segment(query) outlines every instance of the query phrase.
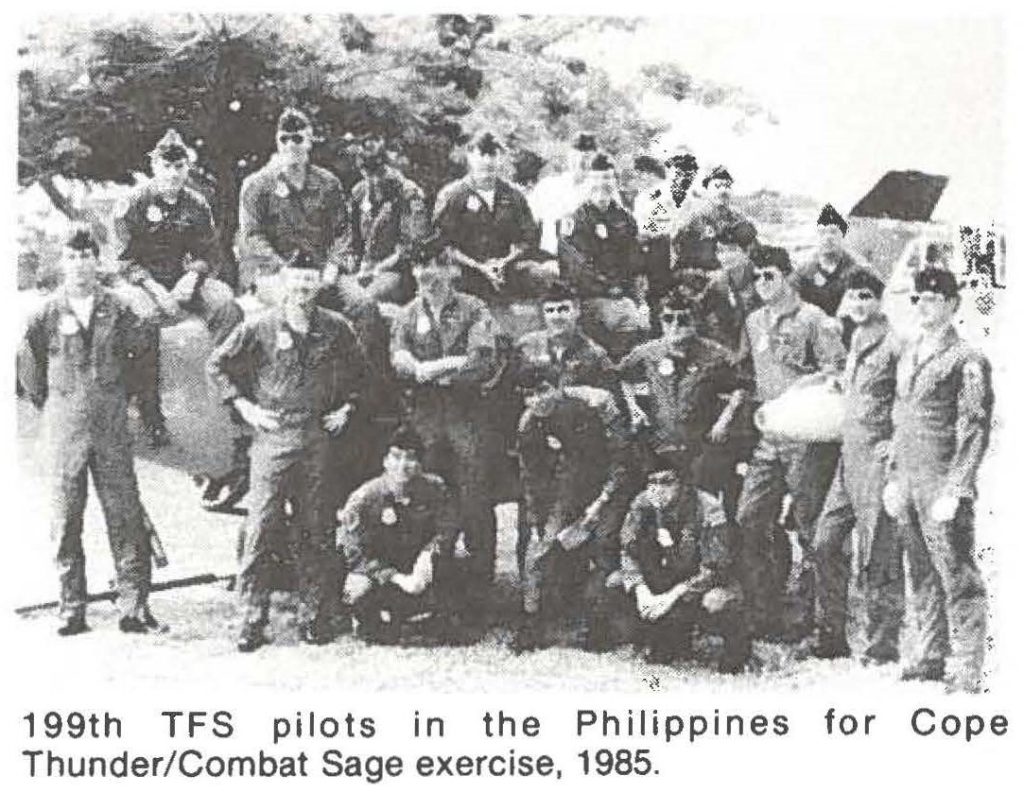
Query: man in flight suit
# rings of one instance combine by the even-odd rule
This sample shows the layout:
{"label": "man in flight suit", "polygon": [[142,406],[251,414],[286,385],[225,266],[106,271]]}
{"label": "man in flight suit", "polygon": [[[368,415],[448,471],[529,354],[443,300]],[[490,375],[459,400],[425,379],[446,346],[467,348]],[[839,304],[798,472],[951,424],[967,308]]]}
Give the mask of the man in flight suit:
{"label": "man in flight suit", "polygon": [[[171,128],[157,143],[150,155],[152,178],[138,187],[115,209],[114,228],[122,244],[120,259],[128,262],[124,279],[158,308],[168,304],[164,294],[147,296],[141,274],[148,273],[160,288],[185,312],[198,314],[207,326],[215,344],[219,344],[241,318],[241,309],[235,304],[232,289],[216,277],[219,257],[212,213],[206,198],[186,185],[194,155],[177,132]],[[130,390],[137,395],[142,420],[154,448],[167,444],[168,437],[159,394],[159,322],[154,319],[147,327],[147,347],[135,364],[135,375]]]}
{"label": "man in flight suit", "polygon": [[277,275],[282,281],[281,304],[241,323],[213,353],[208,363],[208,374],[225,399],[254,430],[251,467],[252,492],[244,552],[237,581],[242,610],[238,650],[251,653],[267,641],[264,630],[269,614],[272,572],[289,525],[285,519],[285,504],[290,508],[297,563],[300,637],[306,643],[327,642],[333,586],[338,576],[333,568],[334,544],[328,465],[332,438],[341,435],[349,421],[366,375],[366,363],[352,328],[337,314],[315,306],[321,275],[319,264],[304,253],[294,259]]}
{"label": "man in flight suit", "polygon": [[708,194],[708,199],[694,209],[674,235],[672,241],[672,272],[691,270],[713,271],[721,267],[718,252],[718,244],[734,244],[747,251],[755,240],[757,235],[756,229],[750,221],[731,206],[733,178],[725,166],[716,166],[703,179],[702,184]]}
{"label": "man in flight suit", "polygon": [[[804,443],[762,436],[750,462],[739,499],[737,518],[742,535],[744,585],[756,631],[762,634],[778,633],[782,627],[782,596],[789,582],[794,589],[804,566],[796,557],[803,551],[809,561],[817,518],[833,478],[839,451],[836,443]],[[818,373],[839,374],[847,357],[838,322],[819,309],[800,300],[791,281],[792,265],[785,249],[761,245],[754,249],[755,288],[764,305],[746,318],[746,331],[759,405],[775,399],[801,379]],[[805,596],[799,598],[797,624],[784,627],[804,632],[810,625],[814,601]],[[786,494],[790,495],[791,507],[788,518],[795,525],[791,542],[780,530],[779,520]]]}
{"label": "man in flight suit", "polygon": [[545,270],[542,264],[526,260],[537,251],[537,227],[527,200],[520,190],[501,177],[505,147],[491,132],[482,132],[471,141],[467,150],[468,174],[445,186],[438,192],[433,215],[434,224],[455,263],[462,268],[462,292],[489,300],[508,291],[530,296],[558,274]]}
{"label": "man in flight suit", "polygon": [[403,620],[428,610],[442,620],[450,615],[454,605],[451,572],[444,566],[452,564],[451,551],[457,529],[457,520],[447,486],[439,476],[423,471],[423,444],[416,433],[407,428],[399,428],[390,439],[381,474],[364,483],[352,493],[339,515],[338,544],[345,554],[347,572],[344,588],[344,599],[351,607],[358,623],[358,634],[372,643],[392,643],[400,638]]}
{"label": "man in flight suit", "polygon": [[665,664],[692,654],[694,633],[697,628],[720,635],[725,640],[718,667],[722,673],[741,673],[750,657],[751,644],[745,613],[744,597],[737,575],[735,528],[727,519],[716,500],[692,486],[684,477],[691,465],[686,460],[675,459],[657,463],[648,478],[648,487],[635,498],[621,530],[622,572],[626,592],[632,595],[633,609],[639,620],[638,643],[647,649],[648,661]]}
{"label": "man in flight suit", "polygon": [[425,442],[424,467],[442,476],[455,493],[460,535],[453,551],[461,558],[468,556],[469,577],[467,600],[479,609],[472,617],[483,617],[494,570],[496,543],[496,519],[488,493],[498,442],[481,393],[481,385],[494,375],[495,357],[493,318],[482,300],[455,290],[460,268],[437,245],[423,245],[413,254],[412,271],[417,283],[417,296],[399,311],[392,323],[391,361],[396,375],[407,387],[407,422]]}
{"label": "man in flight suit", "polygon": [[637,225],[631,214],[622,206],[614,166],[606,154],[600,153],[591,158],[587,180],[588,195],[564,227],[559,249],[559,258],[564,275],[584,300],[584,331],[607,349],[614,360],[619,358],[650,328],[643,287]]}
{"label": "man in flight suit", "polygon": [[272,276],[300,252],[324,269],[324,280],[332,284],[344,268],[346,244],[349,232],[349,220],[344,190],[338,178],[328,171],[310,162],[314,130],[307,115],[291,107],[282,113],[278,122],[276,152],[265,166],[246,178],[241,186],[238,240],[240,258],[240,286],[244,289],[255,288],[261,298],[270,303],[276,301],[273,292],[278,283]]}
{"label": "man in flight suit", "polygon": [[[818,657],[831,658],[849,655],[848,636],[863,663],[888,663],[898,658],[903,583],[901,563],[894,522],[882,510],[881,496],[892,430],[892,406],[895,395],[897,350],[880,303],[885,284],[867,270],[851,272],[844,301],[855,328],[842,382],[846,400],[840,462],[818,521],[814,545],[819,612],[817,637],[813,651]],[[849,540],[852,550],[852,560],[842,550]]]}
{"label": "man in flight suit", "polygon": [[818,247],[813,257],[800,270],[798,291],[805,302],[818,306],[830,316],[835,316],[846,290],[846,279],[852,271],[864,265],[844,247],[843,240],[848,230],[848,223],[831,204],[826,204],[821,211],[817,220],[818,234]]}
{"label": "man in flight suit", "polygon": [[630,486],[639,463],[631,447],[628,424],[608,391],[587,386],[558,385],[556,372],[543,366],[524,371],[518,383],[527,404],[519,423],[517,442],[524,496],[521,543],[524,547],[520,566],[525,618],[515,637],[514,649],[518,652],[534,649],[545,642],[550,619],[557,614],[575,616],[582,613],[585,624],[584,644],[588,649],[603,650],[612,644],[609,578],[618,568],[618,531],[630,498],[638,486]]}
{"label": "man in flight suit", "polygon": [[916,272],[911,300],[916,308],[920,336],[903,350],[897,365],[891,468],[883,495],[886,510],[898,521],[909,583],[908,619],[919,628],[920,645],[914,648],[914,656],[903,672],[903,679],[935,680],[945,676],[951,689],[973,691],[980,689],[986,634],[986,591],[974,557],[974,505],[978,470],[987,447],[991,428],[993,401],[990,365],[986,358],[958,336],[954,323],[961,296],[954,275],[948,270],[928,267]]}
{"label": "man in flight suit", "polygon": [[[702,298],[681,286],[662,299],[660,316],[663,335],[636,347],[618,365],[623,391],[635,431],[647,433],[651,452],[669,448],[689,450],[689,454],[680,458],[693,463],[707,443],[718,444],[727,440],[735,414],[746,398],[746,387],[727,351],[719,345],[699,336],[696,329]],[[684,478],[692,482],[693,475],[687,472]]]}
{"label": "man in flight suit", "polygon": [[88,631],[85,617],[87,589],[82,534],[90,471],[100,500],[116,568],[120,631],[140,634],[157,625],[146,605],[151,583],[150,543],[135,475],[127,417],[126,372],[130,361],[144,346],[141,322],[125,304],[97,284],[99,245],[89,230],[76,228],[62,249],[63,286],[30,318],[20,354],[19,371],[22,388],[37,407],[45,407],[53,445],[54,466],[52,522],[60,584],[60,635],[68,636]]}
{"label": "man in flight suit", "polygon": [[408,268],[407,253],[412,245],[427,236],[430,220],[423,192],[418,186],[389,164],[383,142],[376,139],[365,142],[356,155],[363,178],[352,189],[349,204],[350,225],[345,254],[346,260],[345,271],[339,279],[339,290],[352,293],[350,299],[361,297],[375,301],[403,303],[412,297],[413,285]]}

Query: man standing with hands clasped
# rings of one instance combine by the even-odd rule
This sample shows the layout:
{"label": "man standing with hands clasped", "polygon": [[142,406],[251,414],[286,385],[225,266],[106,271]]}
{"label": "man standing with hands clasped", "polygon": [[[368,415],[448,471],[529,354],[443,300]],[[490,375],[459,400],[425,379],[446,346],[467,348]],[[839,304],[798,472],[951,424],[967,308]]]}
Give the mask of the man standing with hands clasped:
{"label": "man standing with hands clasped", "polygon": [[927,266],[915,275],[911,303],[916,308],[920,336],[905,348],[897,365],[891,469],[883,494],[884,509],[898,521],[909,585],[908,622],[918,625],[920,646],[914,648],[916,659],[903,668],[903,680],[946,680],[951,690],[979,690],[986,636],[986,598],[984,585],[974,557],[974,507],[977,473],[988,444],[991,425],[993,400],[990,366],[986,358],[960,338],[953,323],[960,302],[959,289],[952,272]]}
{"label": "man standing with hands clasped", "polygon": [[366,365],[352,328],[339,315],[314,305],[321,283],[320,269],[302,252],[280,272],[282,304],[241,324],[211,356],[207,371],[225,399],[255,431],[252,452],[252,493],[247,538],[238,578],[243,615],[238,650],[248,653],[267,642],[264,632],[270,606],[270,575],[285,524],[282,519],[286,501],[296,526],[300,629],[303,642],[318,644],[328,640],[330,584],[338,579],[330,563],[334,557],[333,518],[329,505],[327,467],[331,439],[340,435],[348,424],[365,377]]}

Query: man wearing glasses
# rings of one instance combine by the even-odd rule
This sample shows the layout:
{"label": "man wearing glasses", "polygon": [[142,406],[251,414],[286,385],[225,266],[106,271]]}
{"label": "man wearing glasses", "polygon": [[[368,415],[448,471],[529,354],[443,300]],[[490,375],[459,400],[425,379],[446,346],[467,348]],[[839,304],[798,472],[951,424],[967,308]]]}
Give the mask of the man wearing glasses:
{"label": "man wearing glasses", "polygon": [[[881,497],[892,432],[892,407],[895,394],[897,350],[887,319],[881,310],[882,281],[869,271],[861,269],[850,272],[843,301],[844,312],[855,326],[843,379],[846,407],[840,462],[819,519],[815,539],[816,582],[819,601],[818,632],[812,653],[825,659],[850,655],[849,637],[863,664],[886,664],[898,659],[903,583],[901,561],[894,524],[882,510]],[[852,559],[848,558],[842,548],[851,541]]]}
{"label": "man wearing glasses", "polygon": [[891,465],[883,495],[885,510],[898,521],[909,585],[908,624],[919,625],[919,646],[914,647],[914,660],[903,669],[902,679],[939,680],[945,677],[951,690],[979,690],[986,639],[986,600],[984,584],[974,558],[974,507],[977,473],[988,445],[993,405],[990,364],[985,357],[959,337],[954,324],[960,300],[958,285],[951,271],[927,266],[915,274],[911,301],[920,335],[904,349],[897,363]]}
{"label": "man wearing glasses", "polygon": [[408,270],[408,251],[415,242],[427,236],[430,221],[423,192],[418,186],[389,164],[383,141],[373,138],[363,143],[356,156],[362,179],[353,187],[349,203],[351,223],[346,254],[349,260],[347,270],[339,280],[339,288],[351,300],[364,299],[402,303],[411,298],[413,289],[411,275]]}
{"label": "man wearing glasses", "polygon": [[308,117],[300,111],[289,107],[279,117],[276,141],[277,151],[265,166],[245,179],[241,186],[238,241],[240,256],[240,286],[244,289],[255,288],[265,302],[275,303],[274,288],[278,281],[271,277],[300,252],[324,269],[324,281],[333,284],[344,264],[345,242],[349,224],[344,191],[338,178],[325,169],[310,163],[310,155],[313,143],[313,129]]}
{"label": "man wearing glasses", "polygon": [[[636,347],[618,364],[623,393],[635,431],[648,434],[653,449],[685,449],[689,453],[679,459],[695,460],[706,443],[719,444],[728,438],[734,416],[746,397],[743,382],[727,351],[719,345],[698,335],[697,326],[702,304],[699,292],[679,286],[663,299],[660,313],[663,335]],[[688,472],[686,482],[693,478]]]}
{"label": "man wearing glasses", "polygon": [[677,659],[693,657],[695,632],[716,633],[724,640],[717,667],[724,674],[742,673],[750,659],[751,643],[745,612],[746,604],[738,577],[735,531],[714,498],[694,487],[686,475],[690,468],[686,451],[656,460],[645,489],[634,499],[621,531],[621,558],[623,582],[636,618],[637,643],[646,650],[647,660],[652,663],[671,663]]}
{"label": "man wearing glasses", "polygon": [[[837,443],[794,441],[778,437],[762,436],[754,451],[740,495],[737,514],[743,541],[744,592],[749,594],[755,631],[763,635],[780,633],[784,625],[800,633],[809,628],[814,602],[798,583],[806,567],[799,558],[811,550],[815,524],[835,471],[839,451]],[[758,246],[751,252],[756,292],[764,304],[746,318],[746,334],[755,381],[757,401],[761,404],[776,399],[797,382],[815,374],[840,372],[847,357],[838,322],[817,307],[801,301],[791,281],[792,267],[788,253],[780,247]],[[795,616],[783,621],[782,609],[787,580],[799,593]],[[790,496],[786,525],[794,525],[793,549],[779,522],[786,494]]]}

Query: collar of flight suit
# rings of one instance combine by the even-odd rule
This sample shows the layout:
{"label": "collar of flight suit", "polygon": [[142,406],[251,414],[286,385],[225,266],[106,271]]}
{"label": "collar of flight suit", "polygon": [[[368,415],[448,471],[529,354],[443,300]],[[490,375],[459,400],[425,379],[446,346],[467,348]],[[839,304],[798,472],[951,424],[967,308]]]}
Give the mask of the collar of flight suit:
{"label": "collar of flight suit", "polygon": [[300,340],[308,342],[319,339],[322,334],[322,328],[321,313],[319,308],[314,306],[310,316],[308,330],[304,333],[295,328],[288,322],[284,307],[280,306],[277,312],[277,325],[276,330],[285,330]]}
{"label": "collar of flight suit", "polygon": [[494,214],[499,204],[499,197],[504,196],[511,193],[511,188],[500,178],[495,178],[494,190],[493,205],[489,205],[479,188],[474,184],[471,178],[467,176],[465,182],[466,188],[469,194],[475,196],[490,213]]}
{"label": "collar of flight suit", "polygon": [[795,315],[799,311],[803,304],[795,290],[791,290],[791,295],[778,304],[774,305],[769,304],[765,306],[767,317],[769,321],[767,331],[772,332],[778,328],[782,321]]}
{"label": "collar of flight suit", "polygon": [[[562,351],[562,361],[578,355],[585,347],[583,335],[577,327],[569,336]],[[554,350],[555,352],[554,334],[548,332],[546,340],[547,351],[553,360],[555,359]]]}
{"label": "collar of flight suit", "polygon": [[[849,253],[843,248],[839,248],[833,255],[827,256],[823,251],[819,251],[815,259],[815,265],[814,272],[819,273],[828,280],[836,279],[841,276],[851,263]],[[835,268],[830,272],[821,267],[821,263],[827,259],[835,263]]]}
{"label": "collar of flight suit", "polygon": [[699,354],[700,341],[698,337],[693,335],[684,347],[679,347],[673,344],[668,338],[663,336],[662,339],[662,351],[663,355],[681,363],[695,360]]}
{"label": "collar of flight suit", "polygon": [[888,334],[890,325],[884,316],[879,316],[872,321],[861,326],[856,332],[852,350],[857,364],[881,344]]}
{"label": "collar of flight suit", "polygon": [[[115,299],[110,292],[103,288],[96,288],[94,292],[94,299],[89,326],[81,329],[87,334],[83,337],[90,343],[90,347],[94,350],[103,344],[112,327],[111,320],[114,315]],[[59,304],[61,313],[72,317],[81,328],[76,315],[71,306],[67,291],[61,288]]]}
{"label": "collar of flight suit", "polygon": [[922,358],[919,353],[924,336],[918,337],[913,347],[913,369],[910,381],[910,389],[913,390],[920,374],[929,364],[943,354],[959,340],[959,335],[953,325],[948,325],[936,341],[935,348]]}

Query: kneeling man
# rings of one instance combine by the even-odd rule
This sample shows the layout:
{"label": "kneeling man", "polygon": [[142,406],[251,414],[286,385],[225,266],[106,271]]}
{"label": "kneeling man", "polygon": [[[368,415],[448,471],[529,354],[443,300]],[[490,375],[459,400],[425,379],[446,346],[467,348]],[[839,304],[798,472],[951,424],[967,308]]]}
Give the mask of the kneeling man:
{"label": "kneeling man", "polygon": [[455,505],[441,477],[422,471],[423,442],[412,429],[399,428],[391,438],[383,463],[383,472],[355,490],[340,513],[337,539],[346,559],[348,572],[344,587],[344,600],[353,610],[360,636],[371,642],[392,643],[398,640],[403,622],[414,616],[430,613],[437,617],[448,615],[450,598],[444,584],[457,529]]}
{"label": "kneeling man", "polygon": [[649,476],[646,489],[634,500],[621,532],[622,570],[626,592],[632,592],[640,625],[637,640],[646,648],[648,661],[665,664],[690,654],[696,628],[720,635],[725,641],[718,668],[724,673],[742,672],[750,655],[750,641],[741,589],[735,574],[735,528],[727,520],[718,501],[685,481],[690,467],[666,453]]}

